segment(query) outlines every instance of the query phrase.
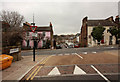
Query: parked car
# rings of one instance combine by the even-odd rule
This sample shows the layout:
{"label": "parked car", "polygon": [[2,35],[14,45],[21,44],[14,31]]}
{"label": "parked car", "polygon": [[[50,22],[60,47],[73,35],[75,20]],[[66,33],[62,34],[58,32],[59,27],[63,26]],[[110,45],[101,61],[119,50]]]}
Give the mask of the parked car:
{"label": "parked car", "polygon": [[61,49],[63,48],[59,45],[56,45],[56,49]]}
{"label": "parked car", "polygon": [[77,43],[76,45],[75,43],[74,48],[79,48],[80,47]]}
{"label": "parked car", "polygon": [[70,48],[74,48],[74,44],[73,43],[69,43],[68,46]]}

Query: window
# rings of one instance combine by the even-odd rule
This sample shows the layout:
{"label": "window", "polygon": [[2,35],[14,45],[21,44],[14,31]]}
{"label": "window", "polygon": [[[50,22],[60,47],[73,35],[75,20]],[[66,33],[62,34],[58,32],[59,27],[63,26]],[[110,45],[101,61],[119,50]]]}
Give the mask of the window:
{"label": "window", "polygon": [[29,32],[27,32],[27,36],[29,36]]}

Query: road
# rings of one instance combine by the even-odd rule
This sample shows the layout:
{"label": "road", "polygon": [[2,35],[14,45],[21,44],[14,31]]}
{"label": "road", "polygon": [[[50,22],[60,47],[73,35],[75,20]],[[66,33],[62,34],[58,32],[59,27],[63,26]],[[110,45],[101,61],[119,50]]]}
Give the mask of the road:
{"label": "road", "polygon": [[[77,80],[81,81],[85,80],[89,81],[87,80],[99,80],[103,82],[110,82],[114,80],[118,80],[119,71],[118,69],[120,68],[120,64],[118,64],[118,55],[115,53],[113,51],[112,55],[110,50],[110,53],[106,52],[102,52],[86,54],[87,55],[75,53],[69,54],[60,54],[48,55],[43,61],[38,64],[32,69],[27,73],[26,74],[21,80],[30,80],[34,82],[34,80],[41,80],[41,82],[47,80],[47,81],[54,80],[60,81],[61,80],[64,82],[63,80]],[[116,50],[115,52],[117,52]]]}
{"label": "road", "polygon": [[[114,50],[118,50],[118,47],[116,46],[110,46],[108,47],[93,47],[79,48],[71,48],[57,49],[52,49],[54,50],[46,49],[41,49],[43,50],[40,49],[36,50],[36,55],[52,55],[59,54],[63,54],[70,53],[68,54],[72,53],[85,54],[90,53],[94,53],[103,51]],[[26,50],[22,51],[22,56],[26,56],[34,54],[33,53],[33,51],[31,50]]]}

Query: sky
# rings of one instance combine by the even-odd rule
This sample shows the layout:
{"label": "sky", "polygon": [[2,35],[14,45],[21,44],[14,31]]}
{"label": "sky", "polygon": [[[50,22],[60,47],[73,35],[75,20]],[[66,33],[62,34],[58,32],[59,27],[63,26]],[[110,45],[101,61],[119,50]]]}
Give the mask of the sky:
{"label": "sky", "polygon": [[23,22],[27,22],[26,21],[30,23],[33,21],[33,12],[34,14],[34,19],[37,26],[48,26],[50,22],[51,22],[53,26],[54,34],[59,34],[57,35],[64,34],[73,34],[80,33],[80,31],[82,24],[82,19],[87,16],[89,20],[90,19],[105,19],[111,16],[113,16],[115,18],[118,14],[118,1],[120,0],[68,0],[70,1],[66,0],[31,0],[1,0],[0,3],[0,11],[3,10],[12,11],[16,11],[18,12],[25,17],[25,21]]}

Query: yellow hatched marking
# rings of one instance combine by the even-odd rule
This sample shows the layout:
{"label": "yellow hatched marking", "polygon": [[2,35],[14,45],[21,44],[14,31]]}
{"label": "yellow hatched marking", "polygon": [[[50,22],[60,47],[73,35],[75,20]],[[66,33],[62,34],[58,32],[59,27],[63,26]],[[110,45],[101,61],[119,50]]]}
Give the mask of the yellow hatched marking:
{"label": "yellow hatched marking", "polygon": [[[35,74],[34,72],[34,74],[31,78],[32,81],[35,76],[43,66],[41,66],[36,72]],[[46,61],[51,57],[53,56],[49,56],[43,63],[44,65]]]}

